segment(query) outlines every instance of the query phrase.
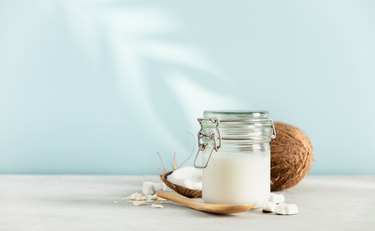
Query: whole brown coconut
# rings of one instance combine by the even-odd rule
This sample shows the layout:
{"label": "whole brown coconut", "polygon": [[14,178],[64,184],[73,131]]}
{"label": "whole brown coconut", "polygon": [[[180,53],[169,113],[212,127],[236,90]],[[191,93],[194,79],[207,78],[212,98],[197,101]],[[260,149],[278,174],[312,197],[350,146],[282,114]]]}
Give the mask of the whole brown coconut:
{"label": "whole brown coconut", "polygon": [[271,191],[278,191],[283,190],[293,186],[303,179],[309,171],[312,161],[312,147],[311,142],[307,135],[300,129],[292,125],[281,122],[275,122],[276,134],[277,134],[275,139],[271,141]]}

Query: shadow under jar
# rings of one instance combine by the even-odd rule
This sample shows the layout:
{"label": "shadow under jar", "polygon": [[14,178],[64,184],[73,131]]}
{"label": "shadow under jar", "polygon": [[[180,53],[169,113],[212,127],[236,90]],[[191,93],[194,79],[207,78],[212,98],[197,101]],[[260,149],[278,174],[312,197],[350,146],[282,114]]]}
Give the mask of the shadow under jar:
{"label": "shadow under jar", "polygon": [[202,118],[197,119],[202,127],[198,133],[198,144],[199,148],[194,163],[195,167],[203,169],[202,190],[202,197],[205,202],[212,203],[238,204],[247,203],[251,203],[260,208],[269,199],[270,189],[270,142],[276,135],[274,124],[267,111],[205,111]]}

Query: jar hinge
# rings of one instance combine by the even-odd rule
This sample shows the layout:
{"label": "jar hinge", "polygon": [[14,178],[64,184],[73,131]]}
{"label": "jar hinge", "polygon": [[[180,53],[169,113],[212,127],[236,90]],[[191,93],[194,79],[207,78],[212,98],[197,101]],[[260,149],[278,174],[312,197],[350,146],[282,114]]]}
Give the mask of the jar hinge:
{"label": "jar hinge", "polygon": [[[220,123],[218,119],[212,118],[198,118],[198,122],[199,122],[201,127],[200,130],[197,135],[198,137],[198,148],[199,146],[194,162],[194,166],[197,168],[206,168],[214,151],[218,152],[221,146],[221,136],[218,127]],[[209,144],[204,142],[204,138],[208,138],[212,140],[213,140],[213,146],[207,159],[204,163],[205,164],[201,166],[197,164],[197,160],[200,152],[205,150],[206,148]],[[211,131],[208,135],[203,132],[203,125],[202,123],[207,121],[213,123],[215,126],[215,131]]]}

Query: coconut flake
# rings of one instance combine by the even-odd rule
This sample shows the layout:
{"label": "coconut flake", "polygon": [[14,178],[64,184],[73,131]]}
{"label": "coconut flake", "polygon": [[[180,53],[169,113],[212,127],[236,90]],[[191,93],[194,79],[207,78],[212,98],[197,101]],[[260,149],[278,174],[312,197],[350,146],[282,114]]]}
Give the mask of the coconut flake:
{"label": "coconut flake", "polygon": [[153,204],[152,203],[151,208],[164,208],[164,206],[160,204]]}

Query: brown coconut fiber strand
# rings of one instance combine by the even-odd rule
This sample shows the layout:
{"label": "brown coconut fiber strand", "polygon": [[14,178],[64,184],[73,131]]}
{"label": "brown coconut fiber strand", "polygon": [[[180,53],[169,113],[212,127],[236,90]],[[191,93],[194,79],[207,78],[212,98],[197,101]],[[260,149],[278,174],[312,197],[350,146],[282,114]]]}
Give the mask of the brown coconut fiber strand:
{"label": "brown coconut fiber strand", "polygon": [[295,126],[281,122],[275,122],[276,133],[277,135],[275,139],[271,141],[271,191],[280,191],[292,187],[302,180],[307,174],[312,163],[312,145],[310,140],[304,132]]}

